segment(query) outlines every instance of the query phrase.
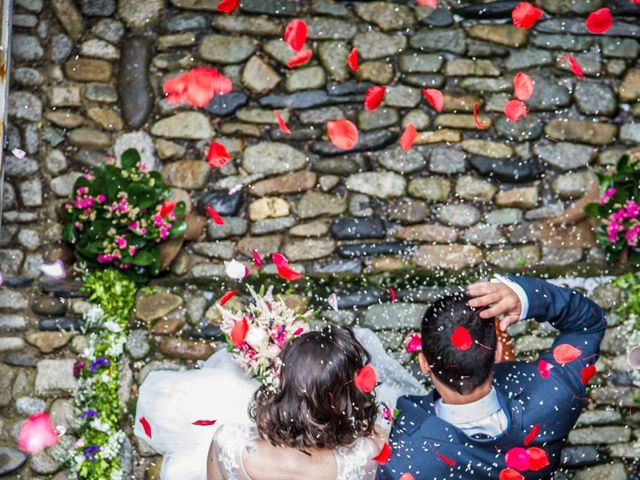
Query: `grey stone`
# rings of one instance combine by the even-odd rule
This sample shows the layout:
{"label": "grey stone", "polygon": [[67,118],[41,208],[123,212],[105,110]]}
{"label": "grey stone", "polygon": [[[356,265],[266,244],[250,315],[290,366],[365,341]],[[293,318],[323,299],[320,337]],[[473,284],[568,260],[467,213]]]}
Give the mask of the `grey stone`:
{"label": "grey stone", "polygon": [[544,161],[564,171],[571,170],[587,166],[594,160],[597,154],[597,150],[592,147],[565,142],[551,143],[553,142],[541,142],[534,145],[534,152]]}
{"label": "grey stone", "polygon": [[284,231],[292,227],[296,224],[295,218],[291,216],[287,216],[285,217],[265,219],[254,222],[251,226],[251,234],[257,235],[280,232]]}
{"label": "grey stone", "polygon": [[134,360],[139,360],[145,358],[151,350],[149,333],[145,330],[137,329],[130,332],[126,344],[126,349]]}
{"label": "grey stone", "polygon": [[82,5],[82,12],[84,15],[91,16],[107,17],[112,15],[115,11],[116,7],[116,3],[115,0],[83,0]]}
{"label": "grey stone", "polygon": [[413,12],[408,6],[379,1],[375,1],[368,3],[355,3],[355,10],[357,15],[367,22],[374,23],[384,31],[393,30],[402,30],[413,27],[415,20]]}
{"label": "grey stone", "polygon": [[434,52],[445,51],[461,55],[465,52],[465,36],[461,30],[431,29],[421,29],[412,36],[410,40],[411,46],[417,49],[425,51],[436,51]]}
{"label": "grey stone", "polygon": [[163,29],[172,32],[180,32],[192,30],[202,30],[206,28],[208,24],[207,18],[203,15],[191,12],[187,12],[174,15],[164,20],[162,24]]}
{"label": "grey stone", "polygon": [[308,38],[311,40],[336,40],[351,39],[356,35],[357,27],[354,23],[334,18],[318,17],[313,17],[308,20]]}
{"label": "grey stone", "polygon": [[261,143],[247,148],[244,153],[242,164],[246,171],[250,173],[258,173],[272,175],[286,173],[301,169],[306,165],[307,159],[303,153],[286,144],[272,142],[274,143]]}
{"label": "grey stone", "polygon": [[496,120],[495,127],[499,137],[518,142],[537,139],[542,135],[544,124],[540,118],[534,114],[530,114],[517,122],[511,122],[502,116]]}
{"label": "grey stone", "polygon": [[408,198],[402,198],[391,203],[388,208],[388,215],[390,220],[398,221],[404,224],[410,224],[424,221],[430,213],[430,210],[425,202]]}
{"label": "grey stone", "polygon": [[9,116],[21,120],[36,122],[40,120],[42,116],[42,103],[39,98],[30,92],[14,90],[10,92],[7,111]]}
{"label": "grey stone", "polygon": [[440,71],[444,60],[442,56],[437,54],[419,54],[414,53],[410,54],[401,55],[398,63],[400,71],[407,73],[435,73]]}
{"label": "grey stone", "polygon": [[439,176],[431,176],[427,177],[421,177],[413,179],[409,183],[407,191],[413,197],[419,198],[431,202],[444,202],[447,200],[451,187],[451,182],[446,178]]}
{"label": "grey stone", "polygon": [[584,470],[578,470],[575,476],[575,480],[599,480],[605,478],[609,480],[627,480],[627,474],[624,465],[618,462],[616,463],[593,466]]}
{"label": "grey stone", "polygon": [[326,77],[324,69],[318,66],[312,66],[310,67],[298,68],[294,70],[290,71],[286,81],[285,88],[287,92],[295,92],[301,90],[308,90],[320,88],[324,86],[326,81]]}
{"label": "grey stone", "polygon": [[82,43],[80,50],[81,55],[88,57],[101,58],[111,60],[115,60],[120,58],[120,52],[116,47],[105,41],[100,39],[91,39]]}
{"label": "grey stone", "polygon": [[446,225],[457,227],[466,227],[476,224],[480,219],[480,211],[475,207],[471,205],[459,204],[461,205],[444,205],[438,210],[437,217],[440,222]]}
{"label": "grey stone", "polygon": [[391,149],[385,150],[379,153],[372,154],[372,158],[376,159],[385,168],[400,173],[412,173],[423,169],[426,164],[426,161],[422,152],[415,148],[414,148],[406,152],[400,147],[398,146]]}
{"label": "grey stone", "polygon": [[349,11],[346,7],[331,0],[315,0],[312,5],[312,9],[314,13],[334,16],[343,17],[348,15]]}
{"label": "grey stone", "polygon": [[11,53],[13,58],[18,61],[23,61],[27,62],[40,60],[44,56],[44,51],[38,37],[22,34],[15,34],[12,38],[12,48]]}
{"label": "grey stone", "polygon": [[217,225],[211,221],[207,225],[207,238],[213,240],[222,239],[230,237],[240,236],[245,234],[248,228],[246,219],[238,217],[232,217],[226,216],[224,225]]}
{"label": "grey stone", "polygon": [[23,205],[26,207],[38,207],[43,205],[43,193],[41,179],[34,179],[32,180],[27,180],[19,184],[20,197]]}
{"label": "grey stone", "polygon": [[349,69],[347,65],[347,59],[349,54],[349,50],[346,43],[342,41],[329,41],[325,42],[321,42],[318,49],[318,53],[320,60],[330,79],[341,82],[345,81],[349,79]]}
{"label": "grey stone", "polygon": [[588,191],[594,181],[598,181],[592,172],[584,170],[578,172],[559,175],[552,183],[552,190],[561,198],[573,198],[580,197]]}
{"label": "grey stone", "polygon": [[38,86],[44,84],[44,77],[41,71],[37,69],[28,67],[18,67],[13,70],[13,79],[16,84],[27,86]]}
{"label": "grey stone", "polygon": [[411,108],[417,106],[421,99],[421,92],[417,89],[401,85],[396,86],[391,86],[387,87],[387,91],[384,100],[384,105],[392,107],[407,108]]}
{"label": "grey stone", "polygon": [[390,198],[404,195],[406,180],[401,176],[392,172],[365,172],[352,175],[347,178],[345,182],[347,189],[368,195],[383,198]]}
{"label": "grey stone", "polygon": [[512,208],[504,208],[500,209],[496,209],[490,212],[487,216],[487,224],[506,225],[511,225],[519,223],[522,221],[523,215],[522,211],[520,209]]}
{"label": "grey stone", "polygon": [[133,132],[128,132],[118,136],[115,141],[113,146],[115,158],[117,163],[120,164],[120,159],[123,153],[129,149],[134,149],[140,154],[141,162],[150,170],[157,170],[157,162],[155,152],[155,147],[152,139],[145,131],[135,131]]}
{"label": "grey stone", "polygon": [[[119,100],[118,93],[115,87],[111,84],[99,83],[88,83],[84,89],[84,95],[88,100],[105,103],[114,103]],[[141,99],[137,98],[136,101],[136,105],[142,106]],[[129,96],[124,96],[123,101]],[[132,83],[131,88],[135,87]]]}
{"label": "grey stone", "polygon": [[494,196],[497,190],[495,186],[489,182],[479,178],[474,177],[470,175],[466,175],[459,178],[456,185],[456,195],[463,199],[478,202],[489,202]]}
{"label": "grey stone", "polygon": [[290,0],[244,0],[240,6],[241,10],[252,13],[283,16],[292,16],[296,15],[297,9],[297,2]]}
{"label": "grey stone", "polygon": [[15,4],[31,12],[38,13],[42,11],[43,5],[43,0],[16,0]]}
{"label": "grey stone", "polygon": [[357,48],[360,58],[364,60],[369,60],[397,55],[406,48],[407,41],[405,36],[389,35],[373,31],[364,33],[357,34],[354,39],[354,47]]}
{"label": "grey stone", "polygon": [[345,212],[347,207],[345,199],[335,195],[311,191],[304,194],[298,203],[296,208],[298,217],[302,219],[307,219],[317,217],[323,215],[335,216]]}
{"label": "grey stone", "polygon": [[504,78],[469,77],[461,80],[459,85],[463,88],[472,91],[470,92],[485,93],[500,93],[510,91],[512,87],[512,83]]}
{"label": "grey stone", "polygon": [[192,248],[195,253],[211,258],[217,258],[226,260],[230,260],[233,258],[235,250],[234,246],[234,242],[228,241],[217,241],[213,242],[199,242],[194,244]]}
{"label": "grey stone", "polygon": [[254,93],[264,93],[273,89],[281,81],[281,76],[270,66],[265,62],[256,56],[253,56],[245,65],[242,72],[242,83]]}
{"label": "grey stone", "polygon": [[213,34],[204,37],[201,42],[198,51],[201,58],[214,63],[229,64],[242,62],[249,58],[255,51],[257,47],[257,43],[254,39],[244,36],[229,36]]}
{"label": "grey stone", "polygon": [[572,102],[568,91],[561,83],[558,78],[550,77],[546,77],[536,74],[532,74],[531,76],[535,83],[533,95],[527,100],[527,106],[533,111],[553,111],[560,107],[566,107]]}
{"label": "grey stone", "polygon": [[445,81],[445,76],[438,74],[407,74],[403,76],[403,80],[406,84],[417,87],[426,88],[440,88],[444,85]]}
{"label": "grey stone", "polygon": [[4,476],[9,474],[17,470],[26,463],[27,457],[25,454],[15,449],[6,447],[0,447],[0,475]]}
{"label": "grey stone", "polygon": [[0,337],[0,353],[9,352],[19,351],[25,348],[26,345],[23,339],[19,337]]}
{"label": "grey stone", "polygon": [[207,116],[199,112],[181,112],[169,117],[164,118],[156,122],[151,128],[151,134],[157,136],[168,138],[174,138],[192,140],[208,139],[213,136],[213,131],[211,125]]}
{"label": "grey stone", "polygon": [[463,237],[466,242],[477,245],[486,246],[502,245],[503,244],[508,243],[508,241],[498,226],[486,224],[478,224],[465,231]]}
{"label": "grey stone", "polygon": [[79,172],[69,172],[69,173],[59,176],[51,180],[50,186],[54,193],[59,197],[65,198],[70,196],[72,192],[74,184],[78,178],[83,175]]}
{"label": "grey stone", "polygon": [[375,110],[371,111],[364,109],[358,113],[358,127],[363,131],[367,131],[391,126],[397,124],[399,120],[399,116],[396,109],[390,108],[378,108]]}
{"label": "grey stone", "polygon": [[365,311],[361,325],[376,331],[386,329],[418,329],[427,307],[426,305],[408,303],[389,303],[378,305],[372,305]]}
{"label": "grey stone", "polygon": [[5,333],[9,333],[22,331],[26,330],[26,321],[24,317],[19,315],[11,314],[0,314],[0,332]]}
{"label": "grey stone", "polygon": [[450,175],[450,174],[461,173],[466,170],[466,155],[462,151],[441,147],[433,149],[430,155],[429,168],[432,172]]}
{"label": "grey stone", "polygon": [[567,440],[568,444],[575,445],[583,444],[587,445],[606,444],[611,444],[624,442],[628,442],[631,437],[631,432],[630,428],[623,426],[600,426],[598,427],[590,427],[574,429],[570,432]]}
{"label": "grey stone", "polygon": [[118,5],[118,12],[120,16],[124,21],[127,26],[134,30],[142,30],[155,24],[161,17],[164,11],[164,0],[119,0]]}
{"label": "grey stone", "polygon": [[611,38],[604,37],[601,39],[602,51],[603,55],[607,57],[616,58],[633,59],[637,58],[640,53],[640,44],[637,40],[624,38],[610,37]]}
{"label": "grey stone", "polygon": [[124,34],[124,27],[123,23],[117,20],[109,18],[110,19],[103,19],[97,22],[93,28],[92,31],[96,36],[111,43],[115,44],[119,42]]}
{"label": "grey stone", "polygon": [[539,33],[530,39],[532,44],[538,47],[545,48],[551,50],[562,50],[583,52],[588,50],[594,44],[594,39],[590,37],[563,35],[543,34]]}
{"label": "grey stone", "polygon": [[46,410],[46,402],[41,399],[33,397],[21,397],[16,400],[15,405],[17,413],[22,416],[27,417]]}
{"label": "grey stone", "polygon": [[[153,107],[154,97],[149,81],[149,65],[151,58],[151,44],[149,39],[142,36],[136,35],[128,37],[123,45],[118,78],[118,89],[123,119],[128,126],[135,129],[141,127],[146,121]],[[142,9],[163,9],[163,0],[153,0],[148,2],[149,6]],[[128,3],[135,4],[140,2],[125,2],[121,0],[120,4]],[[133,20],[129,18],[128,23]]]}
{"label": "grey stone", "polygon": [[[536,26],[537,31],[545,33],[565,33],[585,35],[589,33],[583,20],[563,18],[553,18],[538,23]],[[636,24],[629,23],[624,21],[614,22],[614,26],[602,35],[611,36],[615,36],[636,38],[640,38],[640,27]]]}
{"label": "grey stone", "polygon": [[331,255],[335,249],[335,243],[333,240],[323,239],[305,239],[290,241],[284,245],[283,250],[284,255],[291,261],[297,261],[314,260]]}
{"label": "grey stone", "polygon": [[640,123],[629,123],[622,126],[620,130],[620,140],[624,143],[631,144],[635,144],[640,143]]}
{"label": "grey stone", "polygon": [[22,262],[24,258],[24,254],[21,250],[15,249],[2,249],[0,252],[0,268],[3,274],[16,274],[19,272]]}
{"label": "grey stone", "polygon": [[516,71],[528,69],[534,67],[540,67],[552,64],[553,60],[552,54],[548,50],[534,49],[513,50],[510,55],[506,60],[505,65],[508,71]]}
{"label": "grey stone", "polygon": [[15,27],[31,28],[37,26],[38,22],[38,18],[34,15],[24,14],[14,14],[12,21],[12,26]]}
{"label": "grey stone", "polygon": [[574,94],[577,106],[580,112],[586,115],[596,115],[613,116],[617,110],[617,98],[615,93],[609,85],[605,84],[601,84],[594,82],[583,82],[577,83]]}
{"label": "grey stone", "polygon": [[9,209],[14,207],[16,203],[16,195],[15,190],[11,184],[7,182],[4,182],[2,193],[2,204],[5,209]]}
{"label": "grey stone", "polygon": [[73,374],[73,365],[75,361],[72,359],[70,360],[40,360],[37,365],[37,370],[35,384],[35,390],[37,395],[54,395],[63,392],[73,392],[76,387],[76,380]]}

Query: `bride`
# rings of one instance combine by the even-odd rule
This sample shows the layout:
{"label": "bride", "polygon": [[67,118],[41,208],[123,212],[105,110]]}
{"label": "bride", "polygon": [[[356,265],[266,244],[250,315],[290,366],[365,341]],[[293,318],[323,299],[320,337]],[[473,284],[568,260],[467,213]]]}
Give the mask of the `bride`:
{"label": "bride", "polygon": [[223,331],[228,334],[232,351],[219,351],[198,370],[182,372],[158,371],[150,373],[141,387],[136,412],[135,434],[164,456],[161,473],[162,480],[282,480],[306,478],[310,480],[373,480],[391,426],[393,409],[398,396],[408,394],[424,395],[427,391],[399,363],[388,356],[377,336],[367,329],[327,326],[319,331],[310,331],[305,321],[311,317],[309,312],[301,317],[287,307],[282,299],[273,299],[270,288],[263,297],[251,291],[254,303],[248,312],[231,313],[219,306],[223,316]]}

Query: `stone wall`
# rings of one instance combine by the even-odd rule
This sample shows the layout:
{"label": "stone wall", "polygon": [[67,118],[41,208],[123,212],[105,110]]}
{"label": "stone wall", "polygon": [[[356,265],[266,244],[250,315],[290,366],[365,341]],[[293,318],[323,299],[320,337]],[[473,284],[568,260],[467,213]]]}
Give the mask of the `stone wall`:
{"label": "stone wall", "polygon": [[[216,14],[215,3],[201,0],[14,0],[14,32],[0,253],[0,268],[5,280],[0,295],[0,443],[0,473],[22,478],[67,477],[50,455],[40,454],[27,461],[15,450],[15,435],[23,418],[44,407],[50,408],[56,424],[67,425],[71,419],[72,359],[83,347],[84,337],[72,334],[86,305],[75,283],[39,279],[40,265],[61,258],[70,266],[72,252],[60,242],[59,208],[80,173],[133,146],[191,206],[193,224],[205,222],[203,207],[209,203],[226,218],[224,227],[207,224],[204,238],[184,244],[163,280],[180,286],[158,292],[167,309],[145,312],[142,298],[123,371],[123,401],[135,400],[136,386],[152,368],[179,368],[211,354],[217,319],[208,308],[221,292],[211,287],[194,287],[224,274],[223,261],[234,258],[248,262],[254,247],[265,257],[281,250],[305,276],[379,274],[388,278],[408,272],[474,268],[530,271],[532,267],[565,268],[588,263],[601,270],[605,265],[585,223],[551,235],[545,221],[558,215],[590,189],[595,173],[611,166],[624,151],[640,143],[640,6],[624,0],[611,1],[617,23],[607,36],[586,36],[583,16],[604,4],[597,0],[542,0],[547,16],[531,31],[515,30],[507,19],[516,1],[479,5],[452,1],[433,12],[412,2],[357,2],[245,0],[232,16]],[[612,324],[600,368],[602,387],[593,390],[593,407],[572,435],[565,465],[571,468],[603,463],[593,471],[580,470],[576,478],[625,478],[638,434],[640,424],[623,355],[624,346],[616,319]],[[341,315],[324,313],[331,321],[362,322],[380,331],[388,347],[397,352],[424,307],[440,290],[429,285],[399,290],[400,303],[379,305],[388,295],[382,284],[360,287],[340,294]],[[215,66],[233,80],[234,92],[215,98],[203,111],[171,106],[162,100],[162,81],[198,64]],[[307,20],[313,57],[309,64],[292,70],[285,67],[292,53],[280,38],[288,21],[296,16]],[[528,117],[513,125],[500,112],[512,93],[512,76],[518,71],[528,72],[537,82]],[[358,123],[362,138],[354,152],[344,156],[327,141],[325,121],[346,117]],[[517,350],[525,356],[549,345],[549,329],[523,324],[517,328]],[[136,479],[158,459],[147,447],[136,442],[123,453]],[[213,172],[203,159],[213,138],[227,145],[234,162]],[[389,85],[383,107],[372,113],[363,109],[364,91],[372,84]],[[420,96],[423,87],[439,87],[445,94],[445,109],[437,115]],[[398,136],[409,121],[420,131],[415,147],[405,154],[397,146]],[[572,53],[588,77],[579,82],[560,58]],[[353,46],[361,52],[359,73],[349,72],[345,59]],[[276,108],[288,122],[292,136],[280,133],[272,109]],[[478,132],[471,113],[476,102],[486,129]],[[618,294],[603,286],[600,299],[611,307]],[[9,154],[16,146],[28,154],[22,161]]]}

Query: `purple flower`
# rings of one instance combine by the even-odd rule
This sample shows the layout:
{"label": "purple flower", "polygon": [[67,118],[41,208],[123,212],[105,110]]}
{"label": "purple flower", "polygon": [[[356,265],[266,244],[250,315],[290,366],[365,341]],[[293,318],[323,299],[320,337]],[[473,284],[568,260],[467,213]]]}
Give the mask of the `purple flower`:
{"label": "purple flower", "polygon": [[85,458],[95,463],[96,459],[95,455],[100,449],[99,445],[93,444],[87,448],[83,450],[83,454]]}
{"label": "purple flower", "polygon": [[82,413],[81,418],[85,419],[88,418],[95,418],[99,417],[99,413],[95,410],[91,409],[87,409],[86,411]]}
{"label": "purple flower", "polygon": [[83,370],[86,365],[86,362],[85,362],[79,358],[75,362],[73,366],[73,373],[75,377],[79,377]]}
{"label": "purple flower", "polygon": [[110,365],[110,361],[106,358],[102,357],[98,357],[95,361],[92,362],[90,370],[91,374],[96,373],[97,369],[101,367],[107,367]]}

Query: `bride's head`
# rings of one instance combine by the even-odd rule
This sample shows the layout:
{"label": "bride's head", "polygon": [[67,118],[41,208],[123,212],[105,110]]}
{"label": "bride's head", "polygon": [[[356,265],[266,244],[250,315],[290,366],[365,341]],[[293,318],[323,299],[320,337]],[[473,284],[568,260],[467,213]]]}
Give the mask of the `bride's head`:
{"label": "bride's head", "polygon": [[250,416],[255,421],[260,437],[274,445],[294,448],[306,452],[310,449],[333,448],[350,444],[359,437],[371,435],[377,413],[375,398],[372,393],[365,393],[354,387],[354,379],[357,371],[370,361],[369,354],[357,340],[352,330],[345,327],[329,326],[320,331],[308,332],[288,342],[280,356],[282,362],[279,387],[274,393],[263,386],[257,391],[250,409]]}

